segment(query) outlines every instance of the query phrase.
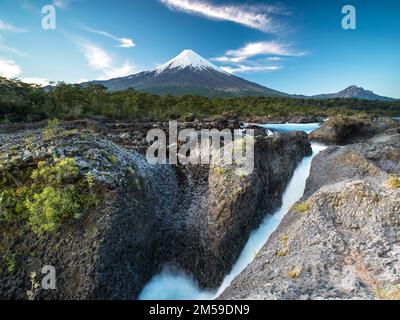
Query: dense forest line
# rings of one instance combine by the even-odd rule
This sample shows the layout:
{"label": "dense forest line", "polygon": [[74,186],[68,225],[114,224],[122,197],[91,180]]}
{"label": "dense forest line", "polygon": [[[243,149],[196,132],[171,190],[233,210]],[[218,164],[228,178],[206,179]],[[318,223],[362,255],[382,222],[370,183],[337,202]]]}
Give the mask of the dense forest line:
{"label": "dense forest line", "polygon": [[55,118],[69,120],[93,116],[102,116],[118,120],[152,119],[157,120],[179,119],[190,115],[200,118],[215,115],[237,115],[242,117],[263,116],[329,116],[339,114],[353,115],[361,112],[376,115],[398,116],[400,112],[400,101],[388,102],[352,99],[328,99],[324,100],[289,98],[267,97],[249,97],[225,99],[221,98],[211,98],[189,95],[178,97],[169,95],[161,96],[136,91],[132,89],[116,92],[110,92],[103,86],[90,84],[86,87],[63,83],[59,83],[50,90],[24,83],[18,80],[10,80],[0,77],[0,123],[7,123]]}

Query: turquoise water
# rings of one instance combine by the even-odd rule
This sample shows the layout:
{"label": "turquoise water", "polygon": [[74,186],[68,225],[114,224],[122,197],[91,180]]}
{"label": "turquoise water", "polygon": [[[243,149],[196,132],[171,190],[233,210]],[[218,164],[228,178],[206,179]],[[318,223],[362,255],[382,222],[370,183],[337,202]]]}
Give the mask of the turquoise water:
{"label": "turquoise water", "polygon": [[259,125],[272,131],[273,132],[282,132],[299,131],[303,131],[307,133],[311,133],[311,132],[316,130],[321,127],[320,123],[297,124],[296,124],[288,123],[284,124],[271,124]]}
{"label": "turquoise water", "polygon": [[[196,282],[188,275],[182,272],[178,272],[165,268],[161,274],[154,276],[151,280],[145,287],[139,297],[140,300],[211,300],[216,299],[245,268],[251,263],[280,223],[288,211],[303,195],[307,178],[308,178],[313,158],[320,152],[326,148],[323,144],[312,143],[313,155],[303,159],[296,169],[290,182],[283,196],[282,207],[273,214],[266,217],[262,223],[250,236],[248,241],[243,249],[239,258],[232,268],[231,272],[226,276],[220,287],[214,291],[208,291],[200,289]],[[310,132],[320,127],[319,124],[295,125],[284,124],[282,125],[273,125],[273,128],[270,129],[271,124],[266,126],[269,130],[283,131],[301,131]]]}
{"label": "turquoise water", "polygon": [[394,119],[400,122],[400,117],[393,117]]}

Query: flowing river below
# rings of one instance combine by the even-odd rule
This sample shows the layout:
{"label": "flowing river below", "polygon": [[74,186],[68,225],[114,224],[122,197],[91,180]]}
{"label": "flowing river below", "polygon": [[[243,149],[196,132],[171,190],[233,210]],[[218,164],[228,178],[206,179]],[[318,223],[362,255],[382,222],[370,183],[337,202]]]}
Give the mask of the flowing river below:
{"label": "flowing river below", "polygon": [[[260,226],[252,232],[237,261],[233,266],[231,272],[227,275],[219,288],[214,291],[208,291],[200,289],[194,280],[188,275],[182,272],[173,271],[167,268],[164,269],[161,274],[154,276],[151,280],[144,288],[139,297],[140,300],[212,300],[217,298],[230,284],[253,260],[268,240],[270,236],[277,228],[288,211],[303,195],[307,179],[309,175],[312,161],[317,154],[327,147],[317,143],[312,143],[313,152],[312,156],[304,158],[297,167],[283,195],[282,201],[282,205],[274,214],[266,216]],[[304,131],[309,133],[319,128],[319,123],[313,124],[279,124],[263,125],[261,126],[272,131]]]}

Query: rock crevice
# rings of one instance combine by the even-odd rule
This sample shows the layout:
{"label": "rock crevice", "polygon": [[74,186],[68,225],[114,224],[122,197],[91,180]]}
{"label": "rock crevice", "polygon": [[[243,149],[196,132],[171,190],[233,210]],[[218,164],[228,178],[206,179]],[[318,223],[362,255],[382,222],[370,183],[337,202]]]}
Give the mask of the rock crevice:
{"label": "rock crevice", "polygon": [[118,138],[123,134],[121,127],[117,125],[81,125],[66,123],[69,129],[56,131],[51,139],[43,139],[42,129],[30,128],[17,129],[9,133],[0,134],[0,149],[2,169],[15,170],[32,167],[39,161],[50,161],[55,157],[61,158],[68,157],[75,159],[81,175],[91,173],[95,180],[95,189],[102,197],[99,205],[86,213],[81,219],[65,221],[55,232],[39,236],[35,234],[22,222],[11,223],[1,222],[0,247],[1,252],[0,299],[25,299],[30,286],[30,273],[35,271],[40,275],[41,268],[46,265],[55,266],[57,273],[57,291],[40,291],[38,299],[135,299],[145,284],[167,264],[171,264],[193,275],[203,288],[216,288],[238,256],[251,231],[264,216],[280,205],[282,193],[291,177],[296,166],[311,150],[307,135],[300,133],[285,134],[258,138],[255,147],[255,171],[247,176],[233,174],[234,167],[218,170],[211,166],[198,165],[176,166],[149,165],[144,156],[136,151],[145,149],[143,139],[129,143],[126,135],[122,144],[110,127],[118,127]]}

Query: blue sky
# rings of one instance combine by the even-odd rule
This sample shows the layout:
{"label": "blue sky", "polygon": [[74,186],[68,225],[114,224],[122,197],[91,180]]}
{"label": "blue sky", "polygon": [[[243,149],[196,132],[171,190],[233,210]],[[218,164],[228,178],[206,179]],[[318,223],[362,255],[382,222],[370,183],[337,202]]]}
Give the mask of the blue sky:
{"label": "blue sky", "polygon": [[[30,82],[64,81],[73,83],[85,80],[104,79],[132,74],[140,71],[152,69],[172,58],[185,49],[192,49],[218,66],[241,77],[281,91],[296,94],[313,94],[335,92],[354,84],[372,90],[378,94],[400,98],[400,0],[328,0],[246,1],[224,0],[58,0],[0,0],[0,75],[20,78]],[[357,30],[345,30],[341,27],[342,7],[347,4],[354,5],[357,13]],[[42,7],[49,4],[55,5],[57,16],[57,28],[53,30],[42,30]]]}

